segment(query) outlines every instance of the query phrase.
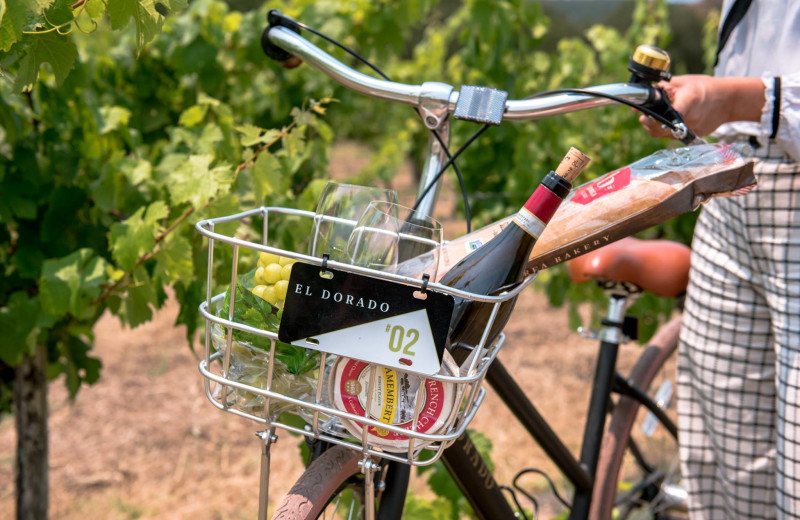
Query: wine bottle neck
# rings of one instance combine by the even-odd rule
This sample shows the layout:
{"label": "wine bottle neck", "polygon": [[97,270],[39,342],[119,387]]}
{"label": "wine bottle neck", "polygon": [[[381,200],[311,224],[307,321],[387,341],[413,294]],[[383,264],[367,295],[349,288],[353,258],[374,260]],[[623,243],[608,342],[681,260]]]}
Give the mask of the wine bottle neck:
{"label": "wine bottle neck", "polygon": [[[513,221],[535,239],[539,237],[569,191],[569,188],[564,189],[563,183],[569,187],[569,183],[551,172],[540,186],[534,192],[525,204],[514,217]],[[553,177],[564,181],[552,187],[547,186],[553,184]]]}

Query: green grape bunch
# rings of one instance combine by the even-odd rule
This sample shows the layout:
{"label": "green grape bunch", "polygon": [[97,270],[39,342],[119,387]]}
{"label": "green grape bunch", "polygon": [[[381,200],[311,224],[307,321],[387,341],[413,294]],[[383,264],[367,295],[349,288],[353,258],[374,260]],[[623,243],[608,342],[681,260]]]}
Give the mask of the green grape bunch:
{"label": "green grape bunch", "polygon": [[291,270],[294,263],[293,259],[269,253],[260,252],[257,267],[253,277],[253,282],[254,286],[251,292],[281,310],[283,309],[289,284],[289,279],[291,274]]}

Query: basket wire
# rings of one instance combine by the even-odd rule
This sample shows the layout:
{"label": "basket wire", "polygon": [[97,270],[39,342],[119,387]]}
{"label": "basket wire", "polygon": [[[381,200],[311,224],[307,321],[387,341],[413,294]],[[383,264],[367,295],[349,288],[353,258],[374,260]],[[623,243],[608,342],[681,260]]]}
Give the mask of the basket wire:
{"label": "basket wire", "polygon": [[[199,369],[204,378],[206,397],[219,409],[264,425],[267,431],[279,429],[358,450],[367,455],[417,466],[432,464],[465,430],[474,417],[485,396],[482,382],[488,368],[497,355],[504,342],[503,334],[487,346],[490,329],[502,303],[514,297],[532,281],[530,277],[513,289],[499,296],[479,295],[428,282],[428,289],[451,294],[457,297],[494,305],[480,341],[457,374],[420,375],[421,381],[417,389],[414,412],[410,428],[385,423],[369,416],[372,407],[378,370],[383,366],[371,363],[365,410],[363,417],[338,408],[323,401],[327,363],[333,356],[321,351],[314,395],[309,401],[274,391],[277,333],[259,329],[234,320],[237,267],[241,248],[270,253],[304,262],[322,266],[322,259],[269,246],[270,219],[275,215],[314,219],[314,212],[277,207],[263,207],[233,215],[200,221],[195,228],[209,240],[206,299],[198,309],[205,321],[205,358],[199,362]],[[235,344],[234,329],[270,339],[268,352],[246,345],[263,358],[267,373],[263,388],[237,381],[231,370],[232,354]],[[434,433],[420,431],[419,422],[426,380],[434,380],[450,386],[455,393],[455,401],[443,427]],[[219,317],[216,307],[221,307],[226,292],[214,295],[214,249],[222,245],[232,247],[232,265],[230,283],[231,296],[227,316]],[[263,217],[262,242],[258,243],[218,233],[214,230],[217,224],[236,222],[251,225],[254,216]],[[330,268],[419,287],[427,283],[421,280],[328,260]],[[409,441],[403,449],[386,447],[369,438],[372,427],[404,436]],[[235,406],[236,402],[229,397],[237,391],[263,398],[262,416]],[[293,407],[293,413],[304,412],[307,423],[302,427],[281,420],[274,410],[276,404]],[[323,417],[335,418],[341,423],[348,421],[362,427],[359,436],[347,431],[329,431],[321,424]],[[215,341],[215,327],[224,330],[224,351],[213,349]]]}

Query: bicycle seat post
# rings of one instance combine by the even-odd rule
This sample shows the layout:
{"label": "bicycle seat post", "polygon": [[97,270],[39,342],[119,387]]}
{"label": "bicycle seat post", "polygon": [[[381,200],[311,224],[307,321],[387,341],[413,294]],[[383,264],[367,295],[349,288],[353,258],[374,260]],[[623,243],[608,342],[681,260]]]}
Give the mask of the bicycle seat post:
{"label": "bicycle seat post", "polygon": [[[617,357],[619,346],[625,339],[623,328],[626,310],[630,301],[638,292],[636,286],[629,284],[612,283],[603,286],[610,301],[603,327],[599,335],[600,347],[597,358],[594,378],[580,456],[580,462],[587,470],[593,479],[595,479],[601,443],[606,421],[607,407],[613,384]],[[576,494],[571,518],[587,518],[591,501],[591,490],[582,494]]]}

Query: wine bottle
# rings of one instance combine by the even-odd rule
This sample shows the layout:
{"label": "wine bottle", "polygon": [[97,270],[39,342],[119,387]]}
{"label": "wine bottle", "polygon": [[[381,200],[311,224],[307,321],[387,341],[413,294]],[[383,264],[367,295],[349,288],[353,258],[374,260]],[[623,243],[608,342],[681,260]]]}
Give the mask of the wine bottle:
{"label": "wine bottle", "polygon": [[[589,157],[573,147],[566,155],[556,170],[549,173],[508,225],[486,244],[472,252],[451,268],[440,280],[441,284],[478,294],[495,295],[512,288],[524,278],[529,256],[536,241],[564,198],[569,194],[572,182],[589,163]],[[495,304],[457,298],[451,321],[447,347],[458,363],[462,363],[474,346],[478,345]],[[487,342],[491,341],[501,332],[516,302],[514,298],[502,303],[491,327]]]}

